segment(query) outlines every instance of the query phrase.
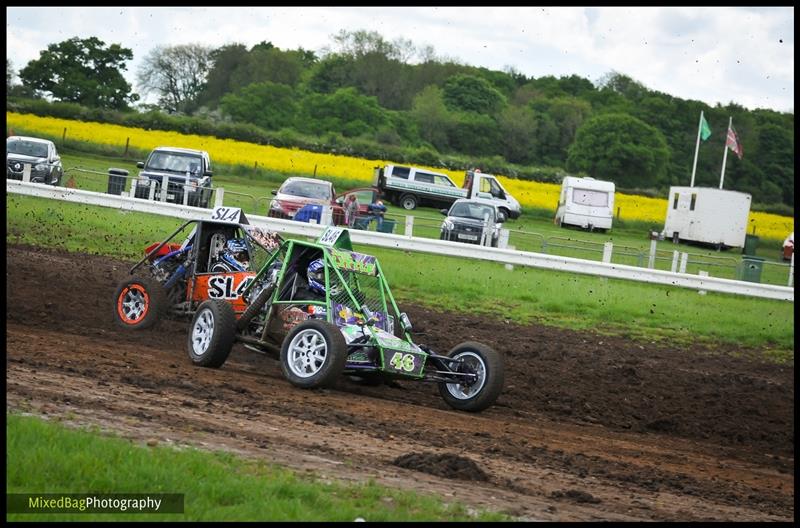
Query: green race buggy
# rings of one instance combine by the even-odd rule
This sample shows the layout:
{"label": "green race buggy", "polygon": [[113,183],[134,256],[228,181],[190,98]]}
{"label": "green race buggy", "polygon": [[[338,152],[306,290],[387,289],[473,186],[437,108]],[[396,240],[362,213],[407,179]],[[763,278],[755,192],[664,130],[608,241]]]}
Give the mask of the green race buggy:
{"label": "green race buggy", "polygon": [[279,358],[283,374],[293,385],[304,388],[332,387],[343,374],[371,384],[393,379],[404,379],[436,382],[445,403],[458,410],[478,412],[493,404],[503,388],[504,368],[502,357],[490,347],[477,342],[465,342],[456,346],[446,355],[437,354],[424,345],[416,345],[411,338],[411,325],[406,314],[399,311],[376,257],[353,251],[347,230],[330,226],[316,242],[287,239],[262,267],[242,295],[247,307],[238,317],[230,303],[219,299],[205,300],[194,314],[187,343],[189,357],[195,365],[217,368],[225,362],[234,343],[238,342],[251,349]]}

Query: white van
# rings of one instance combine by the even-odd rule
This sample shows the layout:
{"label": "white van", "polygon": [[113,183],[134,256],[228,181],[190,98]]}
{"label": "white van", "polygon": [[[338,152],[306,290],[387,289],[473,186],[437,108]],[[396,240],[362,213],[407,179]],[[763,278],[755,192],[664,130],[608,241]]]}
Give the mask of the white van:
{"label": "white van", "polygon": [[373,185],[379,189],[384,197],[394,204],[402,207],[407,210],[413,210],[419,205],[426,205],[436,207],[450,207],[457,199],[469,198],[496,206],[506,218],[516,219],[521,215],[520,203],[504,189],[497,178],[490,174],[483,173],[478,170],[466,171],[463,186],[459,188],[447,175],[429,170],[409,166],[387,165],[383,167],[375,167]]}
{"label": "white van", "polygon": [[560,226],[571,225],[591,230],[608,230],[612,227],[615,187],[613,182],[603,181],[588,177],[581,177],[566,176],[563,180],[558,206],[555,217],[555,223]]}

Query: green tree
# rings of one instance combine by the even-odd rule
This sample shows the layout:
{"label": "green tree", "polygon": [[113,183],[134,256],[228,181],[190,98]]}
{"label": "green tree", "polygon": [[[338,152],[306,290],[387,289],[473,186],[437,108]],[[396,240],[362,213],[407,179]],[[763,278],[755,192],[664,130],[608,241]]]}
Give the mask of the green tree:
{"label": "green tree", "polygon": [[346,137],[351,137],[367,134],[379,128],[387,123],[387,117],[384,110],[379,106],[375,97],[370,97],[359,94],[355,88],[342,88],[331,94],[310,94],[301,101],[301,110],[302,118],[298,121],[302,131],[319,134],[330,132],[339,133]]}
{"label": "green tree", "polygon": [[170,46],[156,46],[145,58],[137,73],[138,81],[143,93],[156,93],[159,106],[170,113],[189,113],[199,106],[197,100],[204,86],[212,62],[211,55],[213,49],[199,44],[187,44]]}
{"label": "green tree", "polygon": [[289,86],[283,84],[268,82],[250,84],[236,92],[224,96],[220,103],[221,109],[235,120],[252,123],[269,131],[292,126],[298,107],[294,90]]}
{"label": "green tree", "polygon": [[445,83],[443,89],[443,99],[449,110],[474,112],[486,115],[493,115],[499,112],[506,104],[506,98],[485,79],[471,75],[459,74],[449,78]]}
{"label": "green tree", "polygon": [[198,97],[198,104],[216,107],[223,96],[243,86],[234,87],[231,82],[234,72],[245,65],[249,53],[245,45],[236,43],[217,48],[212,51],[209,58],[211,63],[203,89]]}
{"label": "green tree", "polygon": [[662,134],[655,128],[634,117],[623,114],[604,114],[589,119],[578,129],[575,141],[568,151],[567,170],[576,172],[581,171],[599,179],[612,181],[621,187],[634,188],[651,188],[664,183],[669,155],[669,150]]}
{"label": "green tree", "polygon": [[411,114],[417,126],[420,138],[432,144],[437,150],[443,151],[450,150],[449,137],[450,129],[454,126],[455,121],[444,102],[441,88],[435,85],[429,85],[414,98]]}
{"label": "green tree", "polygon": [[126,69],[125,63],[133,58],[132,50],[122,47],[118,44],[111,44],[107,48],[104,42],[94,36],[84,39],[74,37],[59,43],[50,44],[47,49],[40,52],[39,58],[31,61],[18,73],[23,85],[33,90],[49,93],[55,100],[78,103],[86,106],[119,109],[127,109],[129,104],[138,100],[139,96],[131,92],[131,85],[123,78],[122,71]]}

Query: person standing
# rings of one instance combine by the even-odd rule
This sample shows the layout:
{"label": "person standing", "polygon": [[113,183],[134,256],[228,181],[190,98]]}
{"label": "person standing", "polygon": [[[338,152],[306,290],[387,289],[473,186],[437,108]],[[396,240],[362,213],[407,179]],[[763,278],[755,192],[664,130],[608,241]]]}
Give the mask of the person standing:
{"label": "person standing", "polygon": [[345,217],[345,222],[348,227],[353,227],[356,218],[358,214],[359,203],[355,194],[354,193],[347,196],[345,203],[344,209]]}

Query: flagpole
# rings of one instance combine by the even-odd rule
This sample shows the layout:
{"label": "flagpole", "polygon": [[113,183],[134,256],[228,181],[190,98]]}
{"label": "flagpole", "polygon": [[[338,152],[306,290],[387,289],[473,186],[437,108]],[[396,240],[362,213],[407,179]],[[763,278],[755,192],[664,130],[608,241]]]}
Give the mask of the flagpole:
{"label": "flagpole", "polygon": [[728,150],[728,134],[730,133],[732,124],[732,115],[729,119],[729,126],[727,132],[726,130],[726,135],[724,145],[724,153],[721,174],[719,189],[723,188],[724,175],[725,171],[727,154]]}
{"label": "flagpole", "polygon": [[701,132],[703,119],[703,111],[701,110],[700,120],[698,124],[698,131],[697,136],[695,153],[691,178],[690,188],[694,186],[695,177],[697,160],[698,156]]}

